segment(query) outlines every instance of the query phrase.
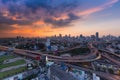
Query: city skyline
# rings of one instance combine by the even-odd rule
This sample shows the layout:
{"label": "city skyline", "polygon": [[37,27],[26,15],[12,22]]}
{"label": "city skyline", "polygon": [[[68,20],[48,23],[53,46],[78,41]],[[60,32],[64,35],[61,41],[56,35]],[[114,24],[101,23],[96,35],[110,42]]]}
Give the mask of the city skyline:
{"label": "city skyline", "polygon": [[85,0],[87,1],[81,0],[0,0],[0,38],[3,37],[13,37],[17,36],[32,37],[43,37],[56,35],[63,34],[61,35],[71,34],[71,36],[76,36],[82,34],[85,36],[89,36],[94,34],[97,32],[99,32],[100,36],[112,34],[110,35],[119,36],[120,36],[120,32],[119,31],[120,29],[119,24],[120,26],[119,20],[120,22],[120,9],[119,11],[120,5],[120,0],[98,0],[100,1],[92,0]]}

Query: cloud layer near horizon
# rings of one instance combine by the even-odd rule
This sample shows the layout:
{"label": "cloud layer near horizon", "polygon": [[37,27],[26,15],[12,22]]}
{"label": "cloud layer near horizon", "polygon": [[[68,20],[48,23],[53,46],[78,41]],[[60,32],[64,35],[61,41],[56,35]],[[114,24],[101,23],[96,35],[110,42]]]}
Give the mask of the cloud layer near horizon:
{"label": "cloud layer near horizon", "polygon": [[[91,7],[88,5],[87,5],[86,1],[82,0],[0,0],[0,30],[11,30],[20,29],[20,25],[23,28],[27,27],[25,26],[30,26],[32,30],[35,27],[40,27],[48,26],[52,28],[58,28],[71,26],[73,21],[77,21],[82,19],[85,17],[83,16],[89,15],[96,12],[103,10],[117,2],[119,1],[117,0],[101,0],[101,3]],[[88,8],[84,8],[87,6],[88,6]],[[18,26],[15,26],[16,25]]]}

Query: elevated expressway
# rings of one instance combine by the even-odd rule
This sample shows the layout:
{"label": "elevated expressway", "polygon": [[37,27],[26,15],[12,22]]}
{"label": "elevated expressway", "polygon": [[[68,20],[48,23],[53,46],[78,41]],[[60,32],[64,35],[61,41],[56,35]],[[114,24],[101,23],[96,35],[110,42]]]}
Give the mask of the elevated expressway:
{"label": "elevated expressway", "polygon": [[[70,62],[89,62],[97,60],[101,58],[101,56],[98,51],[97,49],[96,49],[91,46],[89,46],[89,49],[92,51],[87,55],[86,55],[82,56],[84,55],[80,56],[66,57],[52,55],[39,52],[32,51],[28,50],[18,49],[13,49],[14,54],[15,53],[20,53],[18,54],[22,53],[21,54],[29,57],[29,55],[33,56],[37,55],[42,56],[47,56],[48,58],[48,60],[53,61],[57,61]],[[10,48],[5,46],[4,46],[0,46],[0,50],[6,50],[6,51]],[[80,46],[77,46],[77,47],[65,50],[64,51],[67,51],[72,50],[78,48],[80,48]],[[63,51],[59,51],[59,53],[62,52],[63,52]]]}
{"label": "elevated expressway", "polygon": [[[119,58],[120,58],[120,56],[115,53],[113,53],[109,51],[102,49],[100,49],[98,50],[102,52],[101,55],[106,58],[113,62],[120,67],[120,61],[119,61],[116,59],[111,57],[110,54],[115,56]],[[109,52],[109,56],[108,54]]]}
{"label": "elevated expressway", "polygon": [[[89,45],[89,49],[91,50],[90,54],[84,56],[80,56],[68,57],[55,56],[55,55],[46,54],[39,52],[32,51],[28,50],[17,49],[13,49],[13,52],[18,52],[22,54],[22,53],[29,54],[29,55],[32,54],[32,55],[47,56],[48,58],[48,60],[52,61],[56,61],[71,62],[89,62],[97,60],[101,58],[101,55],[104,56],[102,55],[104,54],[100,54],[98,50],[91,45],[90,47]],[[75,66],[68,64],[66,65],[79,69],[86,71],[88,71],[92,73],[94,73],[100,76],[101,77],[102,77],[108,80],[120,80],[120,76],[114,75],[107,73],[96,71],[85,68],[80,68],[82,67]],[[6,52],[9,48],[10,47],[0,46],[0,50],[5,50]],[[93,59],[93,56],[97,56],[95,57]],[[78,48],[77,46],[76,48]],[[70,48],[69,50],[71,50]]]}
{"label": "elevated expressway", "polygon": [[95,52],[89,54],[89,55],[84,56],[80,56],[68,57],[63,57],[59,58],[53,57],[55,58],[51,57],[48,57],[48,60],[52,61],[56,61],[69,62],[89,62],[97,60],[101,58],[101,56],[97,51],[93,51]]}

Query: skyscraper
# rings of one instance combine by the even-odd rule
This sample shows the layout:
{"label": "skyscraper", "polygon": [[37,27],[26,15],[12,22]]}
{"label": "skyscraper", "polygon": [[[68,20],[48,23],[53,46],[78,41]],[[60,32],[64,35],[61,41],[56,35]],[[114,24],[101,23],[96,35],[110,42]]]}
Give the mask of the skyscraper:
{"label": "skyscraper", "polygon": [[99,38],[99,34],[100,33],[96,32],[96,40],[100,39]]}
{"label": "skyscraper", "polygon": [[59,37],[62,37],[62,34],[59,34]]}

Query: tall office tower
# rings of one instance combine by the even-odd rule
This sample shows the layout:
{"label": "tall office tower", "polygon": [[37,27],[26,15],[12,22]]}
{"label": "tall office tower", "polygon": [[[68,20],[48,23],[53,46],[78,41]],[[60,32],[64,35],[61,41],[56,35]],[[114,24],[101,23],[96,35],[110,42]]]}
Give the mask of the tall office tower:
{"label": "tall office tower", "polygon": [[71,36],[71,34],[69,34],[69,39]]}
{"label": "tall office tower", "polygon": [[62,34],[59,34],[59,37],[62,37]]}
{"label": "tall office tower", "polygon": [[58,36],[54,35],[55,38]]}
{"label": "tall office tower", "polygon": [[80,38],[83,38],[83,36],[84,35],[80,34]]}
{"label": "tall office tower", "polygon": [[100,33],[96,32],[96,40],[100,39],[99,38],[99,34]]}

